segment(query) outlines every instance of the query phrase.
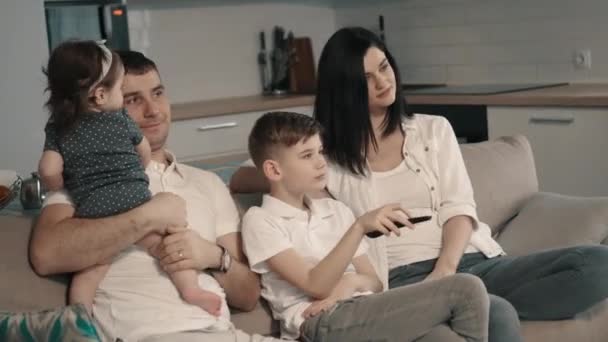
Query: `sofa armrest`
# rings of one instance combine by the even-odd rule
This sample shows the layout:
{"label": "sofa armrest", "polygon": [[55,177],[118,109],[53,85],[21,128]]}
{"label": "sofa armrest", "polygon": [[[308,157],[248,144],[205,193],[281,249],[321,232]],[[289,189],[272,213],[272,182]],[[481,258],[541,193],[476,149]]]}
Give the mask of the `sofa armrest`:
{"label": "sofa armrest", "polygon": [[66,305],[67,291],[69,275],[61,275],[50,277],[40,277],[36,275],[28,261],[28,250],[29,238],[32,225],[32,217],[0,215],[0,310],[17,312],[32,311],[57,307]]}
{"label": "sofa armrest", "polygon": [[577,197],[548,193],[539,192],[532,196],[525,204],[517,216],[507,224],[497,239],[508,254],[513,255],[522,255],[547,249],[568,247],[578,245],[601,244],[608,244],[608,197]]}

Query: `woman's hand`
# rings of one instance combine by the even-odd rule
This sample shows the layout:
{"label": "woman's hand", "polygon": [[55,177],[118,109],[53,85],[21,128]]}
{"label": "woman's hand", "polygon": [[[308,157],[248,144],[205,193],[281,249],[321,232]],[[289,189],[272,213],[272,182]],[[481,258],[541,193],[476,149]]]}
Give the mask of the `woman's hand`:
{"label": "woman's hand", "polygon": [[162,241],[157,247],[158,256],[160,263],[164,270],[168,273],[189,269],[193,269],[198,271],[202,271],[208,268],[216,268],[219,264],[221,257],[221,249],[215,244],[202,238],[193,230],[181,227],[170,227],[167,231],[168,235],[164,237]]}
{"label": "woman's hand", "polygon": [[433,270],[424,280],[425,281],[429,281],[436,280],[449,276],[456,274],[456,270],[448,267],[445,267],[437,265]]}
{"label": "woman's hand", "polygon": [[370,211],[359,217],[355,223],[362,229],[364,234],[378,231],[387,236],[392,232],[398,236],[401,234],[399,229],[395,223],[398,222],[411,229],[415,229],[414,225],[407,220],[408,216],[406,212],[401,207],[398,203],[393,203],[381,207],[375,210]]}
{"label": "woman's hand", "polygon": [[335,305],[338,301],[351,298],[356,290],[356,278],[358,275],[354,273],[347,273],[342,277],[330,295],[326,298],[312,302],[302,314],[303,318],[306,319],[313,317],[320,313],[329,309]]}

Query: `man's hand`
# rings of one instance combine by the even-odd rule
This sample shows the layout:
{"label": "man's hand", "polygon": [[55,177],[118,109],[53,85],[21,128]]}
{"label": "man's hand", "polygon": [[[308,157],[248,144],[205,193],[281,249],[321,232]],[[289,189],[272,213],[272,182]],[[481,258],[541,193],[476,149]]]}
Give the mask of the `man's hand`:
{"label": "man's hand", "polygon": [[335,305],[338,301],[351,298],[356,290],[356,278],[358,275],[354,273],[346,273],[341,279],[328,297],[323,299],[312,302],[302,314],[303,318],[306,319],[313,317],[320,313],[329,309]]}
{"label": "man's hand", "polygon": [[161,265],[167,273],[175,273],[173,272],[189,269],[193,269],[198,271],[202,271],[208,268],[218,268],[221,256],[221,249],[215,244],[202,238],[193,230],[181,227],[170,227],[167,231],[168,234],[157,247],[156,254],[152,253],[158,257]]}
{"label": "man's hand", "polygon": [[146,218],[148,224],[152,227],[151,231],[162,235],[166,235],[168,227],[172,226],[183,227],[187,226],[186,202],[180,197],[172,193],[166,192],[162,192],[153,196],[151,200],[139,207],[142,212],[138,214]]}

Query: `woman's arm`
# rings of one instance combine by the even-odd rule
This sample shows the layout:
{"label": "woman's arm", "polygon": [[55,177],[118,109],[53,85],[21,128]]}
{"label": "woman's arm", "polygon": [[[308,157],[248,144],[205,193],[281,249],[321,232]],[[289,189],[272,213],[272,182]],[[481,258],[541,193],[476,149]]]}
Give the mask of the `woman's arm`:
{"label": "woman's arm", "polygon": [[250,193],[261,192],[265,193],[269,192],[269,183],[261,172],[254,166],[240,166],[230,179],[229,188],[232,193]]}
{"label": "woman's arm", "polygon": [[434,269],[426,279],[429,280],[438,279],[450,275],[455,274],[460,261],[467,247],[473,231],[472,219],[469,216],[453,216],[444,224],[442,232],[442,245],[439,257]]}
{"label": "woman's arm", "polygon": [[437,144],[437,155],[439,179],[440,199],[441,203],[438,209],[438,220],[442,228],[442,246],[438,260],[433,271],[426,279],[434,279],[455,273],[461,258],[477,225],[477,215],[472,186],[468,175],[456,136],[449,122],[444,118],[439,118],[434,128]]}

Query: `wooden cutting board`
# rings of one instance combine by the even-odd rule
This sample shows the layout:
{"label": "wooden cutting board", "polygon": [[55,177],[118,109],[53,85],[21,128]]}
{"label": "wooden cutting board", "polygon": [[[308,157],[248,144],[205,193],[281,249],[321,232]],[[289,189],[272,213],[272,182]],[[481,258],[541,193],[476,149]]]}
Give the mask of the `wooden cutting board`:
{"label": "wooden cutting board", "polygon": [[311,41],[309,37],[302,37],[298,38],[294,38],[289,44],[290,58],[289,76],[290,86],[289,92],[299,94],[314,94],[316,90],[316,80],[315,65]]}

